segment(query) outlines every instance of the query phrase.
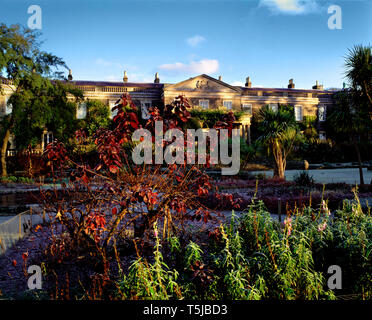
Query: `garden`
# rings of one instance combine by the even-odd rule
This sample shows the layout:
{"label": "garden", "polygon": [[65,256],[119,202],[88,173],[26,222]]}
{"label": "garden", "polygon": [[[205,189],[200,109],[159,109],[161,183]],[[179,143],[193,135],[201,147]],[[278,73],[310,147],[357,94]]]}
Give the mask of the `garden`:
{"label": "garden", "polygon": [[[366,300],[372,299],[372,218],[368,199],[372,199],[372,186],[363,180],[363,167],[370,156],[368,134],[371,128],[370,92],[371,74],[371,47],[355,47],[348,58],[351,87],[335,94],[336,106],[328,115],[329,140],[320,141],[316,135],[317,124],[313,118],[297,123],[291,106],[279,104],[277,111],[265,105],[252,118],[252,145],[240,139],[240,172],[233,176],[222,176],[223,163],[214,164],[212,154],[215,147],[207,138],[206,163],[177,161],[177,148],[188,149],[187,143],[181,146],[175,144],[175,137],[162,141],[160,147],[174,162],[149,165],[134,161],[133,150],[144,144],[144,136],[137,141],[131,140],[135,131],[142,128],[153,138],[148,156],[154,161],[157,123],[162,123],[161,133],[175,128],[185,137],[185,129],[207,127],[215,130],[220,141],[226,142],[232,153],[234,125],[242,112],[230,112],[193,110],[186,96],[180,95],[166,106],[153,106],[149,111],[150,119],[144,119],[128,93],[123,94],[113,109],[115,116],[110,120],[108,106],[98,101],[87,101],[87,119],[75,119],[76,110],[83,97],[82,92],[64,82],[57,67],[67,67],[61,59],[38,49],[37,36],[31,31],[23,32],[16,26],[8,27],[2,24],[0,30],[4,47],[22,39],[22,45],[17,46],[17,68],[13,68],[14,56],[5,56],[0,62],[0,69],[7,68],[18,88],[9,100],[13,107],[12,112],[1,119],[2,150],[1,155],[2,173],[1,188],[23,188],[28,197],[34,197],[29,213],[37,223],[23,223],[22,215],[15,216],[16,228],[6,221],[0,233],[0,299],[63,300]],[[341,160],[356,161],[361,183],[354,185],[344,183],[320,184],[305,170],[292,181],[285,180],[285,172],[291,161],[329,162],[338,153]],[[46,127],[53,132],[54,138],[39,156],[31,151],[41,144],[40,138]],[[11,133],[22,150],[15,158],[6,157]],[[11,233],[25,235],[5,251],[2,237]],[[260,168],[273,169],[273,179],[248,172]],[[361,72],[360,61],[366,62],[369,73]],[[17,196],[14,202],[23,202]]]}
{"label": "garden", "polygon": [[[214,179],[208,175],[208,169],[201,165],[175,165],[141,166],[133,164],[131,157],[132,143],[128,138],[141,124],[129,95],[123,95],[116,107],[118,111],[111,130],[103,128],[95,132],[92,140],[84,129],[76,133],[76,144],[81,145],[94,142],[98,156],[94,165],[91,158],[84,161],[83,157],[71,156],[62,142],[54,142],[48,145],[43,157],[48,165],[50,179],[65,179],[58,188],[40,191],[39,197],[40,206],[49,218],[47,222],[33,226],[31,233],[8,251],[0,258],[2,269],[0,286],[3,297],[13,299],[236,299],[371,299],[371,258],[372,220],[369,207],[363,207],[358,198],[371,191],[367,185],[360,189],[346,185],[323,186],[315,183],[305,174],[293,183],[280,179]],[[165,130],[178,124],[186,123],[190,116],[187,99],[181,96],[163,110],[153,109],[150,118],[144,125],[150,131],[154,130],[154,120],[163,120]],[[43,279],[42,289],[27,290],[28,267],[32,265],[40,265]],[[342,271],[342,287],[337,290],[330,290],[328,268],[335,265],[340,266]],[[234,116],[230,115],[214,127],[231,130]],[[280,211],[284,219],[277,219]]]}

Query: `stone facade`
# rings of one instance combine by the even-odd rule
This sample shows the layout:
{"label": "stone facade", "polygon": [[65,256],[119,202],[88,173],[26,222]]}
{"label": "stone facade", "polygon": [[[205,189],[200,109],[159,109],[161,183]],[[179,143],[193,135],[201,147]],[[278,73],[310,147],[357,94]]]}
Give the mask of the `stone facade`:
{"label": "stone facade", "polygon": [[[311,89],[296,89],[292,78],[289,82],[288,88],[269,88],[253,87],[249,77],[244,87],[230,85],[222,81],[222,77],[216,79],[204,74],[189,79],[175,84],[161,84],[157,73],[153,83],[140,83],[128,82],[128,75],[124,73],[123,82],[81,81],[73,81],[71,70],[68,82],[81,89],[86,100],[93,99],[101,100],[112,108],[123,93],[129,93],[136,105],[142,109],[144,118],[149,107],[171,103],[176,96],[185,95],[189,100],[194,108],[232,110],[245,110],[245,115],[237,126],[240,126],[242,135],[250,141],[250,117],[262,107],[268,105],[277,108],[278,104],[288,104],[294,107],[297,121],[302,121],[304,116],[320,116],[319,127],[320,133],[322,129],[321,123],[325,120],[326,110],[333,105],[332,97],[333,91],[323,90],[323,86],[317,84]],[[0,78],[3,92],[0,96],[0,116],[6,112],[6,102],[15,88],[8,79]]]}
{"label": "stone facade", "polygon": [[297,121],[302,121],[305,116],[311,116],[318,119],[318,128],[321,133],[321,137],[325,137],[325,133],[322,131],[322,123],[325,119],[326,110],[333,105],[332,95],[334,91],[326,91],[317,83],[311,90],[301,89],[295,89],[295,85],[292,78],[289,82],[288,88],[269,88],[253,87],[249,77],[244,87],[236,86],[232,86],[222,81],[221,76],[218,80],[204,74],[175,84],[165,84],[162,95],[165,103],[170,103],[177,95],[185,95],[190,101],[194,108],[208,109],[239,110],[245,111],[245,117],[244,115],[236,125],[240,127],[242,136],[250,143],[250,120],[251,116],[264,106],[269,105],[273,108],[277,108],[278,104],[293,105]]}
{"label": "stone facade", "polygon": [[301,107],[302,117],[308,115],[317,116],[319,106],[331,106],[333,102],[331,97],[333,92],[315,89],[308,90],[304,89],[263,88],[245,86],[247,87],[232,86],[219,80],[213,78],[206,75],[201,75],[176,84],[168,84],[164,85],[163,94],[164,103],[169,103],[178,95],[183,94],[190,100],[194,107],[204,107],[199,104],[203,100],[209,100],[208,109],[220,109],[218,108],[228,109],[226,101],[231,101],[231,110],[244,110],[244,108],[257,112],[262,107],[268,105],[289,104],[295,106]]}

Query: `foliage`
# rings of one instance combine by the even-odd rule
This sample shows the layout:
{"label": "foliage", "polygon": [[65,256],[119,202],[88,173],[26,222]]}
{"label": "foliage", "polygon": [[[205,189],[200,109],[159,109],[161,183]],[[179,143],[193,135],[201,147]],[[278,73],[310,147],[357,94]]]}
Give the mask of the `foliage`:
{"label": "foliage", "polygon": [[304,116],[302,121],[298,124],[300,129],[304,136],[307,141],[311,141],[318,138],[318,133],[316,127],[316,116]]}
{"label": "foliage", "polygon": [[[76,103],[67,99],[67,94],[75,94],[79,100],[82,96],[81,92],[77,91],[71,86],[56,81],[48,84],[43,79],[36,77],[31,86],[13,94],[9,100],[13,107],[13,122],[14,120],[13,131],[17,147],[21,149],[27,148],[30,143],[34,148],[41,140],[43,130],[46,129],[53,132],[55,138],[65,142],[72,136],[76,128],[75,118],[76,110]],[[39,81],[44,82],[41,88],[37,85]],[[44,93],[39,90],[45,91]]]}
{"label": "foliage", "polygon": [[101,128],[105,128],[106,129],[110,127],[111,123],[109,106],[99,100],[88,100],[86,103],[87,114],[85,119],[81,126],[81,129],[85,129],[88,131],[88,135],[91,136]]}
{"label": "foliage", "polygon": [[6,177],[1,177],[0,180],[3,183],[9,183],[7,182],[14,183],[23,183],[30,184],[35,182],[34,179],[31,179],[27,177],[20,177],[12,176],[8,176]]}
{"label": "foliage", "polygon": [[369,126],[365,112],[361,107],[361,100],[358,91],[354,90],[345,90],[336,94],[336,106],[331,112],[327,119],[328,127],[332,127],[334,132],[346,135],[350,141],[354,144],[357,160],[359,164],[360,180],[360,184],[363,185],[364,181],[362,167],[362,161],[358,141]]}
{"label": "foliage", "polygon": [[[64,226],[71,238],[70,248],[86,257],[92,255],[98,259],[106,274],[108,270],[107,262],[111,252],[116,245],[116,241],[124,241],[131,229],[135,237],[144,238],[150,237],[153,223],[159,219],[163,221],[163,238],[179,233],[182,229],[178,221],[202,220],[207,223],[213,214],[199,200],[207,195],[212,186],[207,175],[194,165],[190,168],[182,165],[156,166],[138,166],[132,163],[123,146],[130,142],[132,132],[140,126],[136,114],[136,108],[129,95],[124,94],[116,107],[118,111],[113,120],[114,126],[112,130],[101,128],[94,135],[98,156],[97,163],[93,169],[89,163],[73,161],[63,143],[55,141],[47,146],[44,156],[52,165],[52,171],[58,178],[67,173],[71,184],[61,192],[59,201],[55,202],[49,191],[43,192],[43,201],[49,212],[54,213],[57,217],[56,223]],[[151,112],[151,116],[145,127],[153,132],[155,120],[163,120],[164,130],[178,127],[178,119],[185,123],[189,115],[184,106],[188,104],[185,98],[179,97],[173,106],[168,106],[164,114],[168,114],[165,120],[155,107]],[[82,143],[88,137],[79,131],[76,136]],[[81,203],[77,208],[75,200]],[[103,187],[97,188],[97,183]],[[82,253],[82,248],[87,251]]]}
{"label": "foliage", "polygon": [[314,178],[306,171],[301,171],[301,172],[296,175],[295,175],[294,179],[293,179],[296,184],[302,186],[310,186],[314,184]]}
{"label": "foliage", "polygon": [[[252,203],[239,219],[233,214],[230,223],[222,225],[209,233],[210,243],[203,251],[193,241],[178,254],[182,256],[183,252],[197,252],[198,258],[194,263],[188,263],[186,269],[176,264],[169,274],[173,275],[170,280],[173,290],[173,294],[169,295],[169,290],[161,289],[161,285],[167,277],[167,273],[154,284],[147,275],[141,278],[138,273],[134,276],[131,272],[143,260],[139,257],[128,270],[130,279],[126,276],[118,283],[132,289],[131,297],[168,299],[172,297],[182,297],[188,299],[201,299],[264,300],[281,299],[292,300],[337,299],[337,297],[349,296],[359,299],[369,299],[372,293],[371,280],[371,268],[372,220],[370,215],[363,213],[356,196],[354,201],[345,203],[344,208],[335,212],[333,219],[325,201],[317,210],[306,208],[285,219],[284,224],[280,224],[272,219],[261,202]],[[331,291],[327,288],[328,266],[338,264],[342,269],[342,290]],[[145,278],[149,288],[158,288],[142,296],[145,286],[139,287],[132,282],[141,283]],[[148,270],[153,270],[158,260],[158,242],[156,242],[154,255],[155,264],[149,266]],[[164,270],[169,270],[168,265],[164,264]],[[201,255],[205,256],[204,262],[201,261]],[[154,274],[151,279],[157,279]],[[177,287],[177,296],[174,292]]]}
{"label": "foliage", "polygon": [[195,243],[194,242],[190,242],[187,246],[186,249],[185,260],[185,264],[188,268],[195,264],[197,261],[201,262],[202,260],[202,256],[201,258],[202,251],[200,247]]}
{"label": "foliage", "polygon": [[268,105],[267,107],[261,108],[257,116],[258,118],[258,130],[260,135],[258,139],[262,144],[268,147],[268,151],[273,155],[275,161],[274,174],[275,177],[284,178],[284,174],[286,166],[286,160],[288,155],[292,152],[294,145],[300,138],[297,125],[295,121],[294,114],[289,110],[283,106],[279,107],[277,111],[273,111]]}
{"label": "foliage", "polygon": [[129,269],[128,275],[124,275],[123,280],[119,282],[118,291],[120,294],[119,299],[137,299],[166,300],[174,298],[182,299],[182,295],[179,284],[177,283],[178,277],[178,272],[175,270],[169,270],[169,268],[163,259],[163,256],[160,250],[161,246],[157,233],[157,227],[156,223],[154,227],[156,236],[156,242],[154,250],[154,261],[152,264],[147,262],[144,258],[139,258],[133,263]]}
{"label": "foliage", "polygon": [[110,113],[109,106],[104,103],[100,100],[88,100],[86,103],[86,107],[87,113],[85,119],[76,120],[78,130],[76,130],[74,135],[69,139],[66,145],[71,150],[73,155],[80,159],[83,157],[86,159],[91,158],[95,158],[97,155],[97,146],[95,143],[95,134],[101,129],[107,130],[111,127],[113,122],[110,118]]}
{"label": "foliage", "polygon": [[[213,128],[216,124],[217,122],[221,121],[223,117],[226,113],[226,111],[218,109],[206,110],[196,109],[192,109],[190,113],[191,113],[191,117],[200,121],[202,125],[203,128]],[[234,116],[237,120],[242,115],[242,111],[234,111]]]}
{"label": "foliage", "polygon": [[368,133],[371,129],[371,115],[370,102],[368,102],[367,93],[371,92],[371,60],[370,47],[358,45],[350,49],[346,59],[346,76],[348,79],[351,87],[335,93],[333,99],[335,103],[332,107],[327,109],[327,117],[324,123],[324,128],[327,134],[327,140],[323,141],[318,139],[315,124],[315,118],[310,118],[304,117],[303,121],[298,124],[304,135],[304,141],[296,149],[293,156],[298,159],[305,159],[312,163],[333,162],[351,162],[365,160],[370,158],[370,152],[366,151],[371,148],[368,141]]}
{"label": "foliage", "polygon": [[366,110],[369,114],[371,121],[372,119],[372,57],[371,46],[356,45],[351,49],[349,49],[349,52],[345,60],[346,72],[346,76],[351,84],[352,88],[356,91],[360,91],[361,98],[365,101]]}
{"label": "foliage", "polygon": [[334,130],[329,130],[330,133],[334,132],[336,135],[342,133],[349,137],[360,136],[366,129],[368,125],[368,121],[366,121],[366,115],[360,107],[360,105],[357,93],[351,89],[345,89],[341,91],[334,94],[335,103],[335,107],[331,109],[327,117],[328,130],[332,128]]}
{"label": "foliage", "polygon": [[[306,207],[288,212],[283,224],[273,219],[261,201],[254,200],[242,214],[237,217],[233,212],[231,218],[219,226],[217,221],[209,231],[198,230],[196,240],[191,239],[192,235],[187,230],[169,237],[164,232],[164,218],[160,217],[152,223],[150,238],[131,238],[121,233],[115,233],[110,248],[100,244],[106,233],[110,233],[110,214],[121,215],[116,204],[107,208],[111,213],[90,214],[82,228],[100,248],[82,241],[78,247],[72,240],[72,233],[55,234],[43,257],[46,273],[52,274],[58,266],[63,266],[63,273],[68,272],[69,260],[85,268],[89,265],[96,271],[83,286],[89,285],[90,290],[77,290],[76,296],[56,294],[55,298],[102,299],[154,299],[159,300],[178,299],[249,300],[314,300],[351,298],[356,299],[370,299],[372,295],[371,277],[372,271],[372,218],[369,210],[363,210],[355,189],[355,199],[344,203],[342,208],[331,212],[326,201],[322,201],[318,208]],[[328,268],[332,265],[339,265],[342,270],[342,290],[331,291],[327,286]],[[97,264],[96,250],[106,250],[108,270]],[[62,209],[56,216],[67,232],[70,228]],[[135,243],[135,253],[134,257],[128,243]],[[64,284],[60,281],[57,286],[65,288]],[[195,220],[192,224],[202,226]],[[81,204],[73,210],[81,208]],[[52,287],[51,291],[59,289]]]}
{"label": "foliage", "polygon": [[6,163],[6,152],[10,134],[14,133],[19,147],[35,146],[40,140],[43,129],[47,128],[54,131],[56,136],[63,141],[73,130],[73,118],[75,106],[67,101],[67,93],[73,94],[77,99],[82,97],[81,91],[58,82],[57,79],[63,79],[60,68],[68,68],[62,59],[51,54],[40,50],[40,44],[38,40],[39,34],[32,30],[22,28],[18,25],[8,27],[4,24],[0,24],[0,73],[11,80],[16,89],[8,101],[12,106],[12,112],[7,116],[5,121],[6,127],[2,142],[1,156],[2,168],[2,176],[7,176]]}
{"label": "foliage", "polygon": [[62,59],[51,54],[40,50],[40,43],[38,40],[39,34],[33,30],[21,27],[20,25],[13,25],[9,27],[2,23],[0,26],[0,49],[2,53],[0,57],[0,70],[3,75],[4,71],[8,78],[12,80],[15,86],[23,85],[22,82],[26,80],[32,73],[41,74],[48,78],[60,79],[63,77],[63,73],[57,68],[61,67],[65,69],[66,65]]}

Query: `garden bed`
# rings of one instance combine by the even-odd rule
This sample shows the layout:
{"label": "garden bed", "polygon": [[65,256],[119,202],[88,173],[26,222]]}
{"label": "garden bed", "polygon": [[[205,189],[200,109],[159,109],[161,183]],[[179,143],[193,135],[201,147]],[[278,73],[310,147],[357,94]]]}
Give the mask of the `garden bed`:
{"label": "garden bed", "polygon": [[[100,259],[87,247],[79,249],[69,245],[69,236],[58,223],[34,228],[32,234],[20,241],[4,255],[0,257],[0,288],[4,298],[27,299],[203,299],[335,299],[346,295],[355,299],[371,299],[371,283],[372,269],[371,256],[366,253],[371,244],[372,221],[356,201],[331,214],[326,204],[317,210],[307,208],[289,217],[281,224],[272,220],[260,202],[255,203],[237,218],[226,221],[217,220],[206,224],[201,221],[188,223],[188,229],[167,238],[162,235],[162,220],[153,226],[153,230],[146,239],[118,238],[117,253],[109,253],[109,272],[105,273]],[[27,291],[27,265],[41,265],[43,276],[43,290]],[[326,287],[327,268],[333,264],[341,265],[343,277],[343,290],[333,291]],[[224,227],[219,226],[224,221]]]}
{"label": "garden bed", "polygon": [[[226,179],[216,183],[220,192],[233,195],[234,202],[239,203],[239,209],[243,210],[250,205],[253,199],[262,200],[271,213],[277,213],[279,210],[279,205],[281,205],[281,212],[284,212],[288,209],[292,210],[310,205],[314,208],[318,208],[323,200],[326,200],[330,209],[335,210],[341,208],[343,200],[347,199],[352,200],[355,195],[353,190],[356,187],[344,183],[314,184],[307,186],[301,186],[293,182],[280,179],[264,179],[258,180]],[[208,198],[201,201],[209,207],[224,210],[235,209],[230,201],[221,201],[212,194],[207,197]],[[358,190],[362,206],[366,208],[368,205],[372,204],[372,185],[365,185]]]}

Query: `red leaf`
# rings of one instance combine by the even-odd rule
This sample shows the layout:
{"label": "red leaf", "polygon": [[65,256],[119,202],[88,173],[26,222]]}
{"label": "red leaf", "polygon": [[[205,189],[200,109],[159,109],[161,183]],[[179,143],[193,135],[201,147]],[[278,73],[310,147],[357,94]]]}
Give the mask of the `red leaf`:
{"label": "red leaf", "polygon": [[117,173],[118,169],[118,167],[114,165],[110,165],[109,169],[112,174],[113,172],[113,174]]}
{"label": "red leaf", "polygon": [[112,209],[112,214],[115,215],[117,214],[117,208],[115,207],[113,208]]}
{"label": "red leaf", "polygon": [[89,179],[85,173],[84,173],[83,177],[81,178],[87,185],[89,183]]}
{"label": "red leaf", "polygon": [[25,260],[28,258],[28,252],[26,252],[22,254],[22,259]]}

